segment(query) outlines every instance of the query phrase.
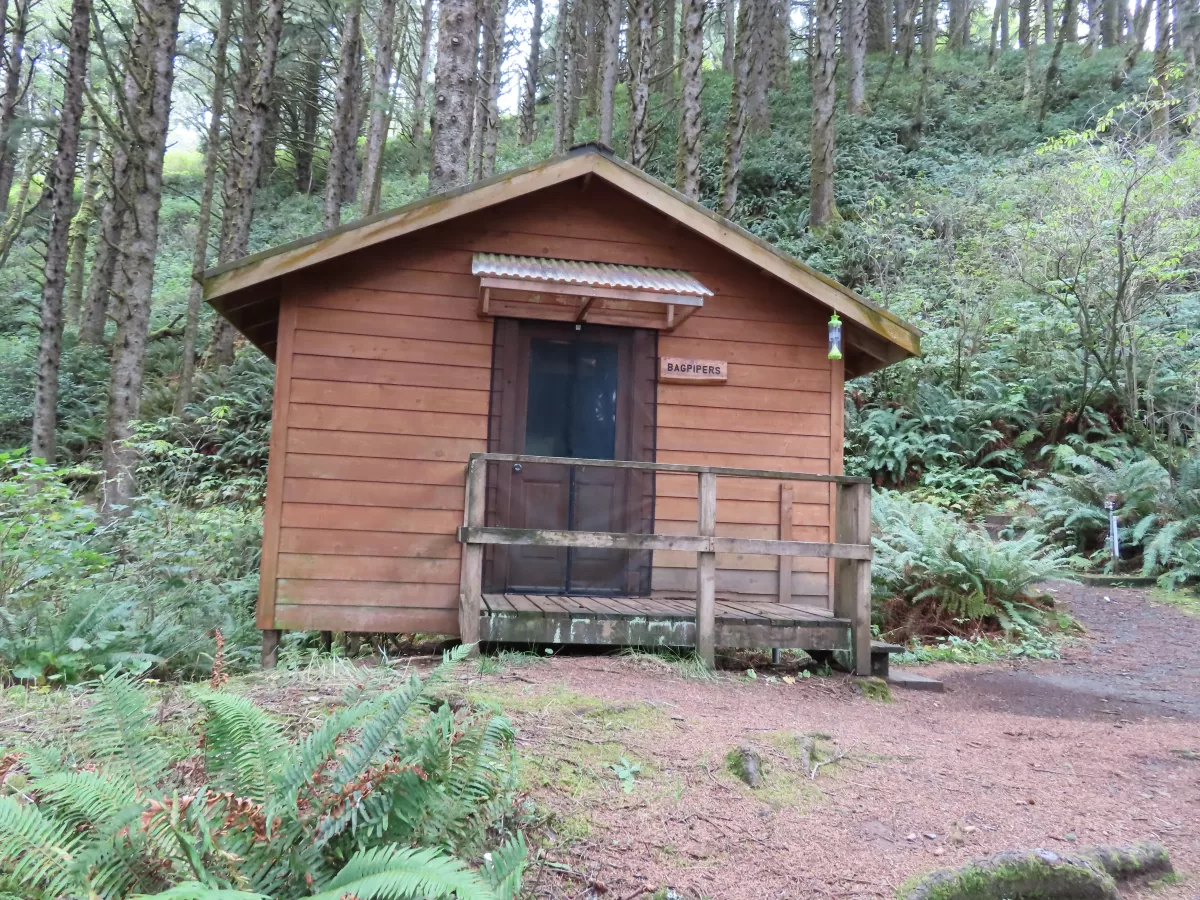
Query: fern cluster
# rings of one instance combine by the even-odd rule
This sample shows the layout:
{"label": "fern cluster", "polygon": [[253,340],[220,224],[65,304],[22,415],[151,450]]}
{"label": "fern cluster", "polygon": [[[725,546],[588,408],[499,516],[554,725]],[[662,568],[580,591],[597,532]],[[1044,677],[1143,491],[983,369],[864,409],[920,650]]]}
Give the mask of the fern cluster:
{"label": "fern cluster", "polygon": [[1046,547],[1042,535],[1028,534],[1015,540],[994,542],[981,530],[972,528],[947,510],[887,491],[875,493],[872,509],[874,531],[873,595],[884,628],[905,637],[932,631],[947,634],[972,634],[988,626],[1011,632],[1027,632],[1044,623],[1044,614],[1036,602],[1036,583],[1068,574],[1064,550]]}
{"label": "fern cluster", "polygon": [[[83,735],[86,746],[67,755],[31,751],[6,758],[8,796],[0,796],[0,887],[30,900],[146,898],[179,900],[393,898],[512,898],[519,888],[526,853],[522,836],[499,842],[516,783],[512,726],[499,715],[456,712],[428,696],[426,687],[443,676],[441,669],[424,682],[415,675],[385,693],[337,709],[303,740],[290,741],[281,723],[247,698],[204,687],[191,692],[201,709],[202,760],[174,765],[147,691],[127,674],[101,678]],[[485,864],[476,870],[465,861],[481,856]],[[443,666],[455,664],[465,652],[460,648]]]}

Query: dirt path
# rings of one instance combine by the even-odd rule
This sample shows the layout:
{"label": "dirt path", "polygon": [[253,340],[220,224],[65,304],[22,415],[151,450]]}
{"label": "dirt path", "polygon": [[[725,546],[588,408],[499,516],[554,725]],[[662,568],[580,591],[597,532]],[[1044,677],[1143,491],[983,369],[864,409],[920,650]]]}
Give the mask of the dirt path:
{"label": "dirt path", "polygon": [[[947,694],[897,693],[892,704],[867,699],[844,677],[783,681],[724,672],[716,683],[689,681],[656,663],[616,657],[565,657],[470,679],[466,691],[502,701],[521,726],[521,752],[538,806],[550,810],[548,860],[529,873],[535,897],[628,897],[647,895],[739,899],[888,896],[910,875],[1000,849],[1079,846],[1157,838],[1168,846],[1184,881],[1126,893],[1128,897],[1200,898],[1200,621],[1169,608],[1151,607],[1139,591],[1063,587],[1058,590],[1090,632],[1062,661],[925,669],[947,681]],[[759,751],[767,769],[766,786],[752,791],[730,774],[725,754],[743,744]],[[805,744],[815,745],[818,759],[843,757],[810,776],[803,760]]]}

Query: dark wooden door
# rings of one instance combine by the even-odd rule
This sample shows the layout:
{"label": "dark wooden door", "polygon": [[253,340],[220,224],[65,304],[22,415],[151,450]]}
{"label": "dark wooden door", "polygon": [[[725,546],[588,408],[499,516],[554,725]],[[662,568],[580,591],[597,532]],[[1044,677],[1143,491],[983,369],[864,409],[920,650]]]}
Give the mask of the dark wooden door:
{"label": "dark wooden door", "polygon": [[[504,452],[583,459],[644,459],[647,435],[653,455],[653,425],[645,427],[646,394],[653,413],[653,333],[621,328],[522,321],[498,329],[493,407],[494,448]],[[652,526],[653,488],[641,474],[622,469],[525,463],[495,465],[491,473],[496,489],[490,499],[489,523],[521,528],[603,531],[640,531]],[[649,554],[579,548],[511,547],[494,549],[484,576],[489,589],[509,592],[597,594],[642,593],[648,580]]]}

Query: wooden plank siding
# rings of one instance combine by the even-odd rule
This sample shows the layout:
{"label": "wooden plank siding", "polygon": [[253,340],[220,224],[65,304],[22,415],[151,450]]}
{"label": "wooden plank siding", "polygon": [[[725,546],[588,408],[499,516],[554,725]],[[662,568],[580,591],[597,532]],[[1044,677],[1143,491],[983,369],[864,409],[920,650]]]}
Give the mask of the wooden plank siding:
{"label": "wooden plank siding", "polygon": [[[598,179],[584,187],[572,182],[284,277],[259,612],[260,627],[457,633],[459,546],[453,532],[463,521],[463,490],[468,454],[486,451],[494,321],[479,316],[478,278],[471,275],[472,253],[492,252],[684,269],[715,292],[701,311],[659,339],[659,355],[729,360],[728,384],[657,386],[657,461],[823,473],[841,470],[840,375],[826,359],[824,308]],[[779,530],[779,482],[718,478],[717,535],[776,538]],[[719,554],[717,558],[717,598],[771,601],[779,597],[775,558]],[[656,484],[656,531],[689,535],[696,530],[696,478],[659,474]],[[794,483],[793,539],[828,542],[833,514],[827,484]],[[694,554],[658,552],[652,582],[655,595],[688,595],[695,583]],[[825,560],[795,559],[792,573],[794,602],[828,608],[829,564]]]}

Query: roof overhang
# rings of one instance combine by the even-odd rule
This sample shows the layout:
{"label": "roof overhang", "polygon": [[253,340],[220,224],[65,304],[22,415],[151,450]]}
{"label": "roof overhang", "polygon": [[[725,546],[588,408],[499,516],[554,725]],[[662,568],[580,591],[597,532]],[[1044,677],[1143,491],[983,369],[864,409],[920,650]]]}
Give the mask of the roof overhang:
{"label": "roof overhang", "polygon": [[585,145],[560,156],[468,185],[210,269],[204,275],[205,296],[209,303],[269,356],[273,357],[281,278],[285,275],[577,178],[598,177],[723,248],[837,313],[846,323],[845,344],[864,357],[851,374],[860,374],[920,354],[920,331],[898,317],[620,159],[598,145]]}

